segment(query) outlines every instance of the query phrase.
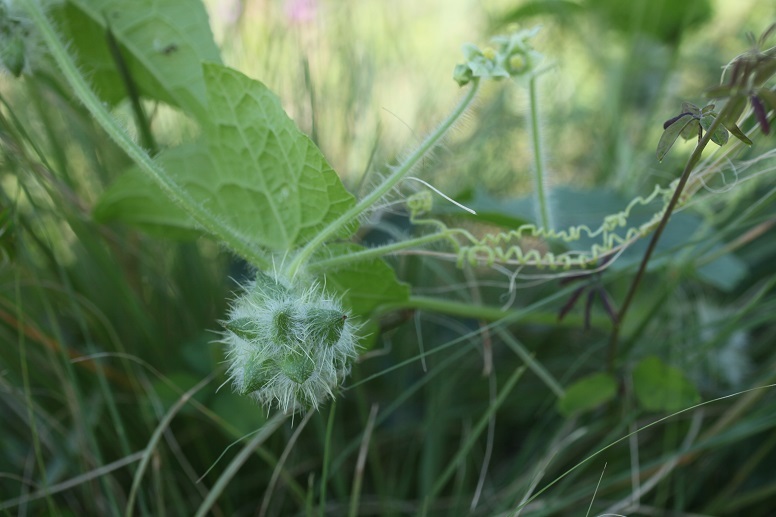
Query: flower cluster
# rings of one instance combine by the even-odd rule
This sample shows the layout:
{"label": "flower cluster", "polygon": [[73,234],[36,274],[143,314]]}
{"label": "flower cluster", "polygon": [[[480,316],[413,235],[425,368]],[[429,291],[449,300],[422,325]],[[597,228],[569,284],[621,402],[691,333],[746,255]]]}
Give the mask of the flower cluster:
{"label": "flower cluster", "polygon": [[328,297],[317,283],[303,288],[279,276],[270,276],[259,272],[255,280],[245,287],[243,293],[234,301],[227,320],[222,323],[226,330],[223,341],[228,347],[229,374],[236,392],[248,395],[267,407],[275,404],[285,412],[313,409],[333,395],[349,372],[351,362],[356,356],[357,330],[338,300]]}
{"label": "flower cluster", "polygon": [[493,45],[482,49],[471,43],[465,44],[462,49],[467,63],[458,64],[454,71],[454,79],[461,86],[467,84],[474,78],[488,77],[493,78],[524,76],[535,70],[542,57],[540,53],[534,50],[528,41],[538,33],[540,27],[535,27],[531,29],[517,31],[510,35],[495,36],[491,41]]}

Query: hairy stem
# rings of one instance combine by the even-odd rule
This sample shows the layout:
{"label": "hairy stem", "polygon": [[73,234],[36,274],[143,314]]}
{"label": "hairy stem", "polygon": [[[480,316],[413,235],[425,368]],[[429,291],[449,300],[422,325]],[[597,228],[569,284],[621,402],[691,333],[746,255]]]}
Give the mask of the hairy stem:
{"label": "hairy stem", "polygon": [[529,102],[531,133],[533,147],[534,163],[534,193],[535,209],[542,228],[547,229],[551,229],[552,222],[549,205],[545,189],[545,168],[539,117],[539,109],[537,97],[537,88],[538,74],[534,74],[529,81]]}
{"label": "hairy stem", "polygon": [[37,2],[31,1],[21,3],[29,14],[50,52],[76,96],[100,125],[116,143],[162,191],[208,233],[222,241],[233,251],[258,267],[266,269],[272,264],[263,253],[249,243],[232,229],[218,220],[196,201],[143,150],[130,137],[119,125],[89,86]]}
{"label": "hairy stem", "polygon": [[617,354],[620,330],[623,322],[637,290],[646,271],[647,265],[668,222],[681,197],[683,191],[692,172],[700,160],[703,151],[726,115],[728,105],[726,105],[713,122],[696,146],[685,167],[672,197],[652,237],[620,310],[617,320],[614,324],[609,342],[608,367],[610,372],[614,370],[614,364]]}
{"label": "hairy stem", "polygon": [[469,91],[454,110],[421,144],[417,149],[377,187],[352,208],[343,214],[325,228],[300,251],[289,265],[288,270],[289,276],[293,276],[303,264],[307,262],[317,249],[340,230],[353,222],[365,211],[385,195],[410,173],[423,157],[431,151],[466,111],[474,99],[479,88],[479,80],[474,79],[471,84]]}
{"label": "hairy stem", "polygon": [[348,264],[381,257],[395,252],[420,246],[444,239],[451,239],[450,231],[429,234],[419,237],[368,249],[313,262],[308,265],[307,270],[311,272],[322,271],[340,268]]}

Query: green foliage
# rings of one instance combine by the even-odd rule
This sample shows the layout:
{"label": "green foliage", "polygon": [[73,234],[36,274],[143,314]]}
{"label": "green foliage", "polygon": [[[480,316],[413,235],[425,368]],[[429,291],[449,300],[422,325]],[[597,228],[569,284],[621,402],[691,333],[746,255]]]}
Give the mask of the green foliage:
{"label": "green foliage", "polygon": [[[60,22],[60,29],[71,44],[76,57],[98,93],[107,102],[114,104],[128,95],[128,88],[134,87],[144,97],[155,99],[180,108],[202,120],[207,119],[206,88],[200,62],[220,62],[219,51],[213,40],[204,6],[199,0],[168,1],[162,0],[139,0],[129,3],[118,0],[74,0],[54,6],[51,15]],[[134,86],[127,84],[129,78]],[[110,34],[116,39],[111,41]]]}
{"label": "green foliage", "polygon": [[[657,159],[661,162],[679,136],[687,140],[697,137],[699,142],[703,135],[703,131],[708,131],[718,114],[714,110],[714,104],[710,104],[701,109],[691,103],[683,102],[681,114],[665,122],[664,126],[665,130],[658,143],[657,152]],[[736,118],[731,122],[723,123],[722,127],[717,127],[711,136],[711,141],[720,146],[724,146],[728,141],[730,131],[740,140],[748,145],[752,145],[751,141],[738,127],[735,123]],[[729,132],[725,126],[730,126]]]}
{"label": "green foliage", "polygon": [[635,0],[627,3],[616,0],[587,0],[583,1],[553,0],[533,0],[521,2],[499,19],[501,23],[524,23],[540,16],[552,16],[566,25],[581,22],[584,15],[592,16],[604,21],[607,28],[617,30],[623,37],[645,34],[663,43],[676,44],[687,31],[704,25],[709,22],[713,14],[712,3],[708,0],[697,0],[690,2],[674,2],[667,0]]}
{"label": "green foliage", "polygon": [[579,379],[566,389],[565,397],[558,399],[558,409],[564,416],[569,417],[581,412],[589,411],[611,400],[615,397],[617,390],[617,384],[615,379],[610,375],[603,373],[596,373]]}
{"label": "green foliage", "polygon": [[[275,251],[288,251],[304,243],[354,203],[353,197],[346,192],[334,172],[308,137],[301,133],[283,111],[276,97],[261,83],[220,65],[206,64],[204,70],[210,114],[203,128],[202,142],[177,147],[163,153],[159,159],[162,167],[169,172],[177,184],[188,191],[196,201],[207,207],[211,216],[222,221],[244,239]],[[161,231],[168,227],[171,235],[180,235],[182,230],[194,230],[198,228],[187,214],[166,199],[138,169],[128,171],[128,176],[108,190],[95,210],[95,216],[102,221],[116,219]],[[137,209],[149,206],[148,213]]]}
{"label": "green foliage", "polygon": [[[366,317],[382,305],[398,302],[400,303],[408,299],[410,292],[409,285],[397,281],[395,272],[382,259],[371,259],[351,263],[347,268],[336,269],[327,271],[325,277],[326,284],[332,287],[336,292],[343,293],[343,303],[358,315]],[[330,257],[345,256],[366,249],[361,246],[350,244],[333,244],[326,249]]]}
{"label": "green foliage", "polygon": [[25,41],[24,33],[28,30],[22,20],[14,14],[4,2],[0,2],[0,70],[4,69],[11,73],[14,77],[19,77],[26,63],[27,44]]}
{"label": "green foliage", "polygon": [[583,8],[581,4],[575,1],[569,0],[534,0],[530,1],[520,2],[516,7],[506,13],[500,20],[501,23],[521,23],[538,16],[549,15],[559,18],[565,22],[577,15],[582,14]]}
{"label": "green foliage", "polygon": [[651,356],[640,361],[633,371],[633,386],[636,397],[643,408],[649,411],[674,412],[696,404],[701,400],[696,388],[687,379],[678,368],[667,365],[657,357]]}
{"label": "green foliage", "polygon": [[[167,238],[194,239],[201,235],[198,225],[188,214],[176,205],[170,203],[161,191],[155,187],[155,183],[137,168],[134,167],[122,173],[100,197],[93,211],[93,217],[100,222],[120,221],[137,227],[152,234]],[[207,185],[214,169],[208,152],[200,146],[192,144],[184,144],[165,151],[155,160],[164,170],[174,171],[180,183],[186,180],[193,181],[198,177]]]}
{"label": "green foliage", "polygon": [[587,6],[610,23],[613,28],[626,35],[635,30],[640,31],[666,43],[677,43],[687,29],[700,26],[706,23],[711,19],[712,11],[712,3],[708,0],[696,0],[688,2],[677,2],[670,0],[637,0],[627,3],[616,0],[586,0]]}
{"label": "green foliage", "polygon": [[[307,241],[354,204],[354,198],[346,192],[337,176],[308,137],[302,134],[285,114],[276,97],[264,85],[237,72],[217,65],[206,64],[204,68],[209,114],[204,130],[214,167],[205,185],[201,178],[192,178],[191,189],[197,199],[219,204],[212,207],[214,217],[226,218],[244,238],[271,249],[286,252]],[[337,236],[342,237],[349,235],[351,227]]]}

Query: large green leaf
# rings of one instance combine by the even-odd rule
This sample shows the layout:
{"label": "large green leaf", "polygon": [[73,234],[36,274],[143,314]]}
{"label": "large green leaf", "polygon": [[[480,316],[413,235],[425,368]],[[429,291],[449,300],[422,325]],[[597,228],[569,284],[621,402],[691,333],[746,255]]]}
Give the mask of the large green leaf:
{"label": "large green leaf", "polygon": [[[247,242],[285,253],[303,244],[354,204],[354,198],[345,189],[314,143],[297,128],[284,112],[276,96],[261,83],[220,65],[207,63],[204,67],[209,112],[201,142],[167,151],[158,158],[168,174],[214,217],[230,227]],[[159,231],[168,226],[170,236],[181,236],[184,229],[197,229],[192,220],[136,171],[130,171],[127,177],[108,189],[95,210],[95,216],[104,220],[116,219]],[[353,228],[346,228],[339,236],[347,237]]]}
{"label": "large green leaf", "polygon": [[665,364],[658,357],[652,356],[644,359],[635,368],[633,374],[633,386],[636,397],[643,408],[652,411],[672,412],[681,410],[698,403],[700,398],[696,388],[688,381],[679,369]]}
{"label": "large green leaf", "polygon": [[[324,227],[354,205],[355,200],[344,188],[338,177],[313,142],[297,128],[284,112],[277,97],[263,84],[229,68],[213,64],[205,64],[204,71],[208,92],[209,118],[205,131],[211,155],[217,168],[207,184],[199,183],[191,193],[205,202],[213,203],[218,215],[255,243],[280,251],[287,251],[308,241]],[[339,235],[350,235],[351,228]]]}
{"label": "large green leaf", "polygon": [[126,96],[126,87],[119,73],[109,46],[108,29],[112,32],[131,76],[141,95],[177,106],[201,119],[205,116],[205,87],[201,65],[203,61],[220,62],[219,51],[213,40],[204,6],[200,0],[70,0],[51,11],[78,58],[80,64],[89,77],[95,89],[106,102],[114,103]]}
{"label": "large green leaf", "polygon": [[[101,223],[116,220],[136,227],[150,234],[166,238],[181,239],[194,239],[202,234],[193,219],[181,209],[171,203],[153,181],[135,167],[126,172],[120,177],[103,193],[93,211],[93,217]],[[207,148],[191,144],[187,144],[164,152],[156,159],[164,169],[182,182],[189,178],[206,178],[214,171]]]}

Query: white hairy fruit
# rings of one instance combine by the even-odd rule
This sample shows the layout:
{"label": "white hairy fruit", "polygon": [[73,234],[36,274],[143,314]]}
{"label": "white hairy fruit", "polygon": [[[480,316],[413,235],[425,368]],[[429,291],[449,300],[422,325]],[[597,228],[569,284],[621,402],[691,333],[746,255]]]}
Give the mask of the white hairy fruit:
{"label": "white hairy fruit", "polygon": [[281,277],[268,275],[258,272],[255,280],[245,287],[230,309],[228,320],[222,322],[226,331],[223,341],[228,347],[229,375],[235,391],[251,397],[266,406],[276,405],[286,413],[316,408],[333,395],[349,373],[351,361],[357,356],[357,329],[338,300],[327,295],[318,283],[302,287],[294,284]]}

